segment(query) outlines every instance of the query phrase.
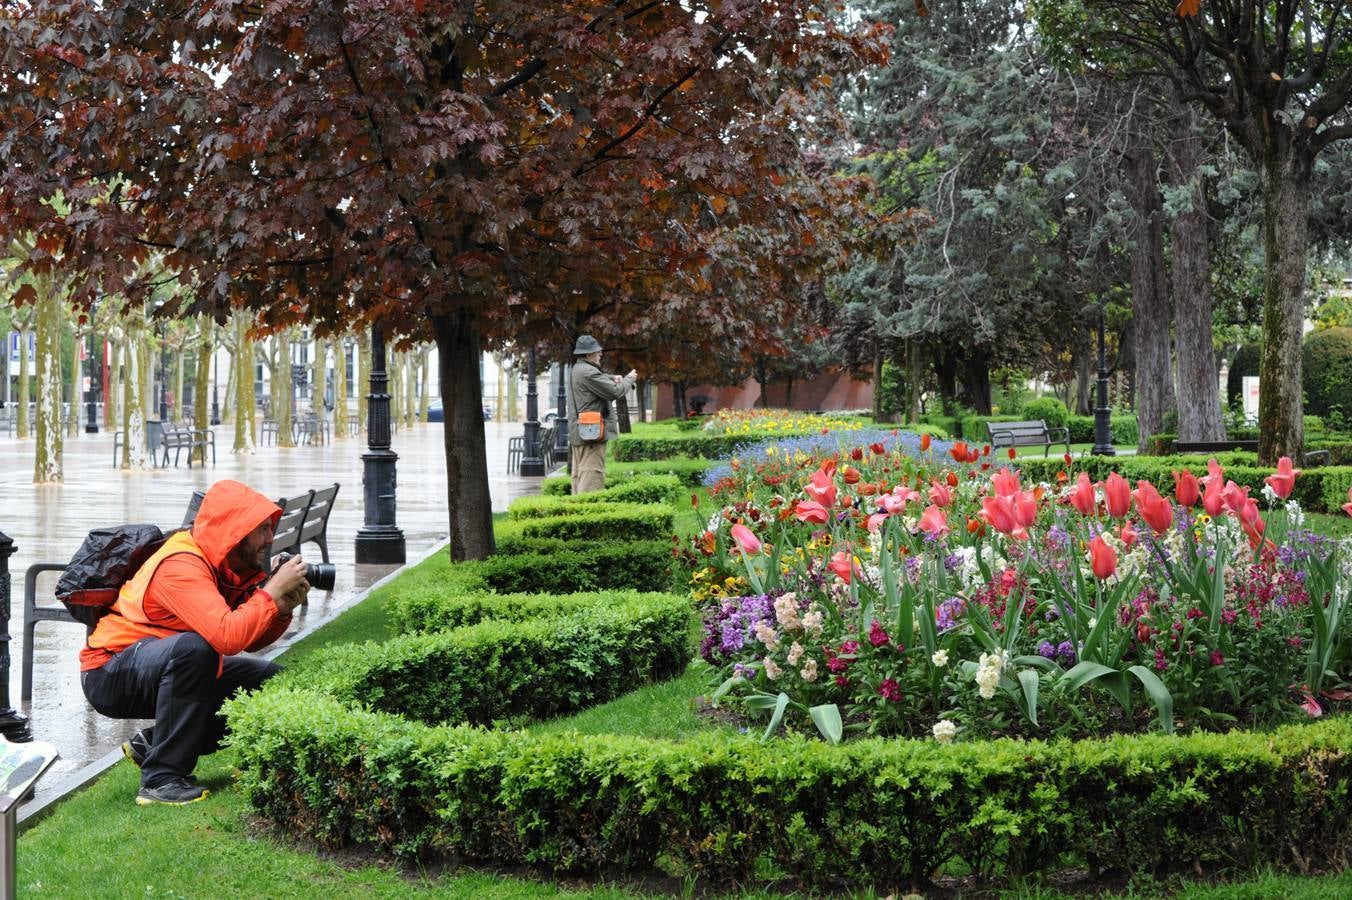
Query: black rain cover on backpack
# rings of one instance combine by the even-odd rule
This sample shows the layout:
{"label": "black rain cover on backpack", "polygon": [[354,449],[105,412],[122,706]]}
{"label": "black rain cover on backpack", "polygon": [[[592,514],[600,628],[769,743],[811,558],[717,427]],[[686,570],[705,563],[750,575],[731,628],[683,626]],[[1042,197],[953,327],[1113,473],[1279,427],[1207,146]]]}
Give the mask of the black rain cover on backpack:
{"label": "black rain cover on backpack", "polygon": [[158,526],[151,524],[130,524],[92,530],[73,557],[56,584],[56,596],[77,621],[92,628],[117,599],[119,590],[124,583],[132,578],[143,563],[162,546],[167,537]]}

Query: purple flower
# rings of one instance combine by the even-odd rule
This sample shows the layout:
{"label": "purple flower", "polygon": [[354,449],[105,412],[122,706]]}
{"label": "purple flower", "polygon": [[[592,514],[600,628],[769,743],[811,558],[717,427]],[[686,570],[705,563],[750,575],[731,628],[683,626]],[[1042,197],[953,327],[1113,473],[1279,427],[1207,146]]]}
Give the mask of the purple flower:
{"label": "purple flower", "polygon": [[1045,640],[1041,642],[1038,648],[1038,653],[1043,657],[1050,659],[1055,657],[1057,651],[1055,646],[1049,641]]}

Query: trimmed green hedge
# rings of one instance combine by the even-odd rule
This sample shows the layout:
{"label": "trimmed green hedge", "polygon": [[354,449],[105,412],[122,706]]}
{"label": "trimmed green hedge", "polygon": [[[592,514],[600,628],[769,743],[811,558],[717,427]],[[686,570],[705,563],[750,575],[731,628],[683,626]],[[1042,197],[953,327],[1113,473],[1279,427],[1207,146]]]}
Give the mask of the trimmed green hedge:
{"label": "trimmed green hedge", "polygon": [[228,704],[233,743],[240,753],[249,800],[286,833],[303,835],[327,846],[366,845],[409,859],[439,854],[503,865],[537,865],[564,871],[646,871],[660,862],[678,874],[741,883],[768,869],[815,888],[924,883],[938,866],[958,858],[977,872],[1010,878],[1060,869],[1069,862],[1134,871],[1186,871],[1198,865],[1245,869],[1269,865],[1306,865],[1309,860],[1346,861],[1352,837],[1352,720],[1338,718],[1263,734],[1143,735],[1073,742],[997,741],[947,746],[913,740],[862,740],[839,746],[792,737],[768,743],[710,733],[682,743],[620,736],[536,735],[423,725],[316,692],[271,688]]}
{"label": "trimmed green hedge", "polygon": [[[657,593],[611,592],[562,599],[558,610],[548,615],[548,604],[525,608],[509,602],[502,608],[518,612],[517,619],[491,618],[432,634],[409,634],[384,642],[332,647],[315,665],[282,677],[277,687],[301,687],[425,723],[478,724],[546,718],[607,701],[644,683],[669,678],[685,669],[690,660],[694,610],[688,597]],[[481,615],[491,614],[496,598],[482,598]]]}
{"label": "trimmed green hedge", "polygon": [[[606,478],[607,490],[631,480],[657,475],[669,475],[677,478],[685,489],[698,488],[702,483],[703,476],[713,463],[708,460],[678,458],[674,459],[611,463],[607,465]],[[568,496],[571,491],[570,479],[565,475],[556,475],[542,481],[542,493],[551,496]]]}
{"label": "trimmed green hedge", "polygon": [[510,519],[497,525],[496,534],[506,538],[555,538],[578,543],[644,540],[667,540],[674,532],[674,509],[666,504],[604,504],[568,504],[560,507],[558,514],[535,518]]}
{"label": "trimmed green hedge", "polygon": [[646,475],[626,480],[603,490],[574,496],[570,494],[518,498],[512,502],[509,511],[509,519],[535,518],[564,514],[574,510],[593,508],[598,504],[629,503],[649,504],[674,502],[685,493],[685,487],[677,477],[670,475]]}
{"label": "trimmed green hedge", "polygon": [[[986,427],[987,423],[1022,421],[1039,417],[998,415],[994,416],[968,415],[961,419],[961,433],[964,439],[970,442],[983,443],[989,441],[989,433]],[[1136,417],[1129,415],[1112,415],[1110,426],[1112,441],[1116,444],[1135,446],[1138,440],[1139,431]],[[1072,443],[1093,443],[1095,439],[1093,416],[1067,416],[1065,423]]]}

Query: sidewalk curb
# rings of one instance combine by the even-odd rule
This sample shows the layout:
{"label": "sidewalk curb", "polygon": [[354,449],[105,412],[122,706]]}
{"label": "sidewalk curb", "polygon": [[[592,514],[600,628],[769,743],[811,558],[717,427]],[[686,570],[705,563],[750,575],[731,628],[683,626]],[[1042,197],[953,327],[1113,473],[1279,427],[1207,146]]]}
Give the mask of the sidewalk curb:
{"label": "sidewalk curb", "polygon": [[[53,793],[37,805],[25,804],[19,811],[17,819],[18,833],[22,833],[46,817],[66,798],[86,788],[113,766],[126,757],[118,746],[96,761],[68,776]],[[371,593],[387,584],[409,568],[420,564],[438,553],[445,552],[450,542],[443,542],[436,545],[411,563],[407,562],[372,584],[338,609],[332,610],[329,615],[304,634],[298,635],[284,645],[275,645],[264,652],[255,655],[261,658],[271,660],[283,653],[300,640],[310,636],[330,623],[340,615],[367,599]]]}

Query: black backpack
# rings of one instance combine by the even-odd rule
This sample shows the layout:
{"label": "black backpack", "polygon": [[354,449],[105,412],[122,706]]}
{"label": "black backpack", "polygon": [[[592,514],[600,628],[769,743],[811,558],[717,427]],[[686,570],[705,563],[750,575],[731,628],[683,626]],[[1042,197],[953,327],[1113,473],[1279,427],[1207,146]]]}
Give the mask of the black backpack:
{"label": "black backpack", "polygon": [[57,597],[76,620],[92,628],[106,614],[117,599],[120,588],[135,575],[140,566],[163,545],[168,536],[154,524],[130,524],[93,530],[88,534],[59,579],[55,591]]}

